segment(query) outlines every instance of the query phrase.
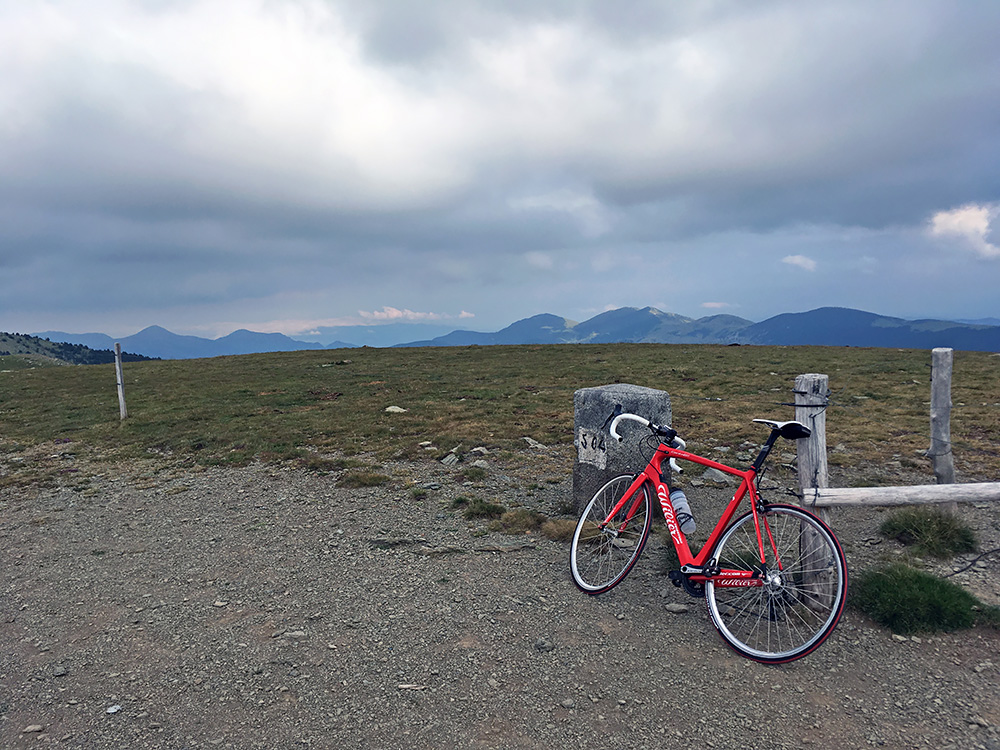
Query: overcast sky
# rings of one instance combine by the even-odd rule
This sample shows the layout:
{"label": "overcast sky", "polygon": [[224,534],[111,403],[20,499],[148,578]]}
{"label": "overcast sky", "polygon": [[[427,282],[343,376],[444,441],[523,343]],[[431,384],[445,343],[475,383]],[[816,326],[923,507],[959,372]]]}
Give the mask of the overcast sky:
{"label": "overcast sky", "polygon": [[31,0],[0,0],[0,330],[133,333],[150,324],[213,338],[240,328],[304,335],[320,326],[410,319],[489,331],[542,311],[580,320],[615,307],[648,305],[695,318],[725,312],[754,320],[833,304],[907,318],[1000,318],[1000,3],[967,0],[697,2],[534,0]]}

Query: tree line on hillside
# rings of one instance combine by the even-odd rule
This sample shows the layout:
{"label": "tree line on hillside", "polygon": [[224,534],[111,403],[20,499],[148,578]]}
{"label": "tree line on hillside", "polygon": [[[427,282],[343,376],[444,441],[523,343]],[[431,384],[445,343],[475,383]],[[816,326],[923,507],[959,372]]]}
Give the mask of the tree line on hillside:
{"label": "tree line on hillside", "polygon": [[[46,338],[41,338],[19,333],[0,333],[0,356],[35,355],[47,357],[71,364],[84,365],[114,363],[116,354],[110,350],[95,350],[80,344],[53,342]],[[123,352],[122,359],[129,362],[155,359],[142,355]]]}

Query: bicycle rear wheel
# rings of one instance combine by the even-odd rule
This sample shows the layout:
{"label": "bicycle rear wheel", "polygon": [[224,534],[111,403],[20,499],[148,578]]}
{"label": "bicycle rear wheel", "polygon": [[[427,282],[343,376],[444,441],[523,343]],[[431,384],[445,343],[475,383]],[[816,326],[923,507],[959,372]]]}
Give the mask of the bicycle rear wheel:
{"label": "bicycle rear wheel", "polygon": [[829,636],[840,618],[847,595],[847,567],[842,549],[829,527],[811,513],[792,505],[771,505],[759,514],[767,567],[761,566],[757,535],[752,513],[741,516],[722,537],[713,554],[720,568],[731,570],[752,570],[763,579],[763,585],[754,587],[729,587],[709,581],[705,584],[706,599],[713,624],[730,647],[747,658],[764,663],[781,663],[800,658],[812,652]]}
{"label": "bicycle rear wheel", "polygon": [[611,480],[600,489],[586,507],[576,527],[571,546],[570,566],[574,583],[582,590],[592,595],[607,591],[623,580],[639,558],[649,533],[652,520],[652,496],[647,482],[625,502],[617,514],[605,525],[605,520],[629,489],[636,477],[623,475]]}

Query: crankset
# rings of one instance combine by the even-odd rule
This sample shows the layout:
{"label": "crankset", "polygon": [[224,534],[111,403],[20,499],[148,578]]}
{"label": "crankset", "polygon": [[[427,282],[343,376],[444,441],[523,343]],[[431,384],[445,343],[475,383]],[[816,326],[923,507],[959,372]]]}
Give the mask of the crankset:
{"label": "crankset", "polygon": [[704,585],[691,582],[687,575],[678,570],[671,570],[668,575],[675,587],[683,587],[687,594],[696,598],[705,598]]}

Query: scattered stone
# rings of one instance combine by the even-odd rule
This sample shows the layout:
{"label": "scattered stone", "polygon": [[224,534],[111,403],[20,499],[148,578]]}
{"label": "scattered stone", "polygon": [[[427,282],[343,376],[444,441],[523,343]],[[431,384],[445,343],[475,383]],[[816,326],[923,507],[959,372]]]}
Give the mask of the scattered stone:
{"label": "scattered stone", "polygon": [[423,538],[404,537],[394,538],[381,537],[370,540],[372,545],[379,549],[390,549],[398,547],[415,545],[420,544],[427,544],[427,539]]}
{"label": "scattered stone", "polygon": [[39,733],[44,730],[44,725],[34,724],[26,727],[22,731],[23,734]]}
{"label": "scattered stone", "polygon": [[490,464],[484,460],[477,460],[472,462],[471,466],[479,468],[486,469],[490,468]]}
{"label": "scattered stone", "polygon": [[511,545],[491,544],[480,546],[475,548],[475,552],[495,552],[502,553],[535,549],[535,544],[528,542]]}
{"label": "scattered stone", "polygon": [[122,710],[122,706],[118,704],[110,706],[106,709],[106,714],[116,714]]}
{"label": "scattered stone", "polygon": [[59,677],[67,675],[67,669],[62,665],[54,665],[52,672],[53,676]]}
{"label": "scattered stone", "polygon": [[421,546],[415,550],[416,554],[424,556],[429,556],[464,553],[466,550],[462,547],[446,545],[448,546]]}
{"label": "scattered stone", "polygon": [[407,410],[398,406],[392,405],[393,406],[386,407],[384,411],[387,413],[405,413]]}
{"label": "scattered stone", "polygon": [[548,450],[547,446],[538,442],[532,438],[528,437],[521,438],[527,443],[529,447],[542,450]]}
{"label": "scattered stone", "polygon": [[534,644],[536,649],[542,652],[550,652],[555,650],[555,645],[550,641],[544,637],[540,637]]}
{"label": "scattered stone", "polygon": [[458,455],[454,453],[448,453],[441,461],[442,464],[448,466],[456,465],[459,461]]}
{"label": "scattered stone", "polygon": [[684,604],[678,603],[669,603],[665,605],[665,610],[671,613],[680,614],[685,613],[689,611],[689,606]]}
{"label": "scattered stone", "polygon": [[225,607],[228,605],[228,601],[218,600],[214,602],[213,606],[218,608]]}
{"label": "scattered stone", "polygon": [[472,449],[471,453],[478,455],[483,456],[489,455],[490,451],[485,447],[479,446]]}
{"label": "scattered stone", "polygon": [[293,631],[285,631],[284,636],[288,638],[299,639],[306,637],[306,632],[301,630],[297,630]]}
{"label": "scattered stone", "polygon": [[728,484],[733,482],[735,478],[733,476],[714,468],[708,468],[702,475],[703,479],[711,482]]}
{"label": "scattered stone", "polygon": [[568,698],[561,701],[560,705],[564,708],[571,709],[575,708],[576,704],[574,699]]}

